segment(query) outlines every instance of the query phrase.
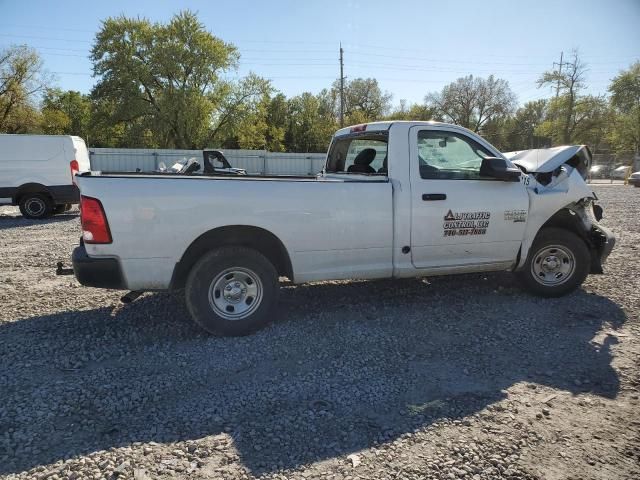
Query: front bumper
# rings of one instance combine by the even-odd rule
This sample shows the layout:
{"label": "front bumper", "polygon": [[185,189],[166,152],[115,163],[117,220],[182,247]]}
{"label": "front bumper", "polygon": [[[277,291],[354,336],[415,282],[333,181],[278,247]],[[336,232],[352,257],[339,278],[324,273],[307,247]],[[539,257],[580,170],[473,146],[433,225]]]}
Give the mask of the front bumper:
{"label": "front bumper", "polygon": [[609,229],[598,224],[592,227],[591,238],[593,249],[591,273],[603,273],[603,265],[614,247],[616,242],[616,237]]}
{"label": "front bumper", "polygon": [[119,261],[114,258],[101,258],[89,257],[83,244],[74,249],[72,256],[73,271],[76,278],[82,285],[91,287],[113,289],[127,289]]}

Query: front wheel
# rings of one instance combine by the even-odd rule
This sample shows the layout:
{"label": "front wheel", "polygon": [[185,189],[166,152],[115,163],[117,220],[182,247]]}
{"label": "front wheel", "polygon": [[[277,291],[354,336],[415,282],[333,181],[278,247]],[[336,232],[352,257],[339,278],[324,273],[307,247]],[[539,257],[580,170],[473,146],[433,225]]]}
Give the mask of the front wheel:
{"label": "front wheel", "polygon": [[534,294],[545,297],[558,297],[573,291],[583,283],[589,273],[591,260],[590,253],[585,242],[573,232],[558,228],[545,228],[539,232],[531,248],[526,262],[522,270],[518,271],[517,275],[523,285]]}
{"label": "front wheel", "polygon": [[246,335],[270,323],[277,301],[279,292],[278,275],[272,263],[260,253],[252,249],[243,247],[222,247],[207,254],[194,265],[187,279],[185,290],[186,303],[194,321],[208,332],[228,336],[237,336]]}

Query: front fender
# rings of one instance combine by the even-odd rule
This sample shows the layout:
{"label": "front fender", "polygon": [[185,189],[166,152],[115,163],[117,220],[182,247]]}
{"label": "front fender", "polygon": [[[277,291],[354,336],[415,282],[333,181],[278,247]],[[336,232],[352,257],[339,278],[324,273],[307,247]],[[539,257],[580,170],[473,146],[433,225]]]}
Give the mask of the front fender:
{"label": "front fender", "polygon": [[[521,248],[519,261],[515,270],[521,269],[525,263],[531,247],[538,233],[542,227],[561,211],[566,209],[576,212],[585,209],[586,200],[591,208],[591,201],[597,198],[576,169],[571,169],[571,171],[563,181],[554,185],[550,188],[539,184],[533,180],[531,185],[526,189],[529,196],[529,210],[527,224]],[[585,225],[586,232],[590,231],[591,225]]]}

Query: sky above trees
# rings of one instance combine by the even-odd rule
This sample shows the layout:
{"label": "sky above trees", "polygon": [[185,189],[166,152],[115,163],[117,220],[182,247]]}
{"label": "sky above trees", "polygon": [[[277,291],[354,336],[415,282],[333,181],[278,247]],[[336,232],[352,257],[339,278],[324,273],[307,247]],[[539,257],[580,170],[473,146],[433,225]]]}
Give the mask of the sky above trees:
{"label": "sky above trees", "polygon": [[520,109],[508,81],[491,75],[483,77],[466,75],[425,96],[422,102],[392,104],[392,95],[382,89],[374,77],[345,79],[343,96],[340,80],[316,94],[308,92],[288,97],[274,87],[272,81],[251,73],[239,79],[229,79],[226,74],[237,67],[239,56],[237,47],[213,35],[193,11],[185,10],[175,14],[168,22],[152,22],[145,18],[121,16],[106,18],[97,34],[91,52],[91,60],[97,81],[89,94],[58,88],[44,68],[42,60],[34,48],[23,45],[16,45],[0,51],[0,132],[80,135],[92,146],[200,149],[208,146],[302,152],[324,151],[332,134],[341,124],[342,113],[347,125],[387,119],[448,121],[485,135],[500,149],[511,150],[566,144],[589,144],[595,151],[640,152],[640,62],[636,62],[614,78],[608,87],[608,95],[587,94],[586,66],[578,50],[573,50],[562,64],[540,73],[537,86],[555,88],[556,95],[526,102]]}
{"label": "sky above trees", "polygon": [[640,3],[636,0],[583,0],[516,2],[510,0],[441,2],[410,0],[392,3],[380,0],[307,2],[286,1],[252,2],[245,0],[230,2],[184,1],[178,6],[173,2],[148,0],[99,2],[86,9],[86,3],[75,0],[61,2],[0,0],[0,48],[22,43],[35,47],[43,59],[44,65],[56,78],[60,88],[88,93],[97,80],[91,76],[90,49],[104,19],[122,14],[165,22],[180,8],[191,8],[214,35],[237,46],[240,57],[237,69],[226,73],[230,80],[241,78],[252,72],[271,80],[273,86],[289,97],[305,92],[319,93],[338,77],[338,46],[341,41],[345,49],[345,75],[349,78],[377,78],[382,90],[391,94],[396,105],[403,98],[410,103],[421,102],[425,95],[469,74],[479,77],[495,76],[508,81],[520,104],[548,96],[551,87],[538,88],[536,82],[541,71],[550,69],[564,49],[566,55],[577,46],[587,67],[587,94],[605,93],[611,79],[640,56]]}

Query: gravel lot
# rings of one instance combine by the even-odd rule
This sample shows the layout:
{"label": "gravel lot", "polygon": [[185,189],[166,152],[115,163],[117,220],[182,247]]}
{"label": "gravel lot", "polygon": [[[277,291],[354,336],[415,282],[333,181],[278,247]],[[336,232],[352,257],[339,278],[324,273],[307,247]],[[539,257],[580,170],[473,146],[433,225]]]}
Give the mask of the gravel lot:
{"label": "gravel lot", "polygon": [[595,186],[605,211],[604,223],[615,231],[619,240],[602,276],[590,276],[583,289],[563,299],[541,300],[519,291],[508,274],[371,282],[327,282],[283,289],[279,319],[267,329],[245,338],[216,338],[202,334],[189,318],[180,295],[147,294],[128,306],[119,303],[120,292],[83,288],[71,277],[55,277],[55,262],[68,259],[80,235],[77,211],[42,222],[24,220],[13,207],[0,209],[0,478],[47,478],[206,479],[231,478],[520,479],[636,479],[640,477],[640,268],[637,261],[640,247],[640,190],[622,186]]}

